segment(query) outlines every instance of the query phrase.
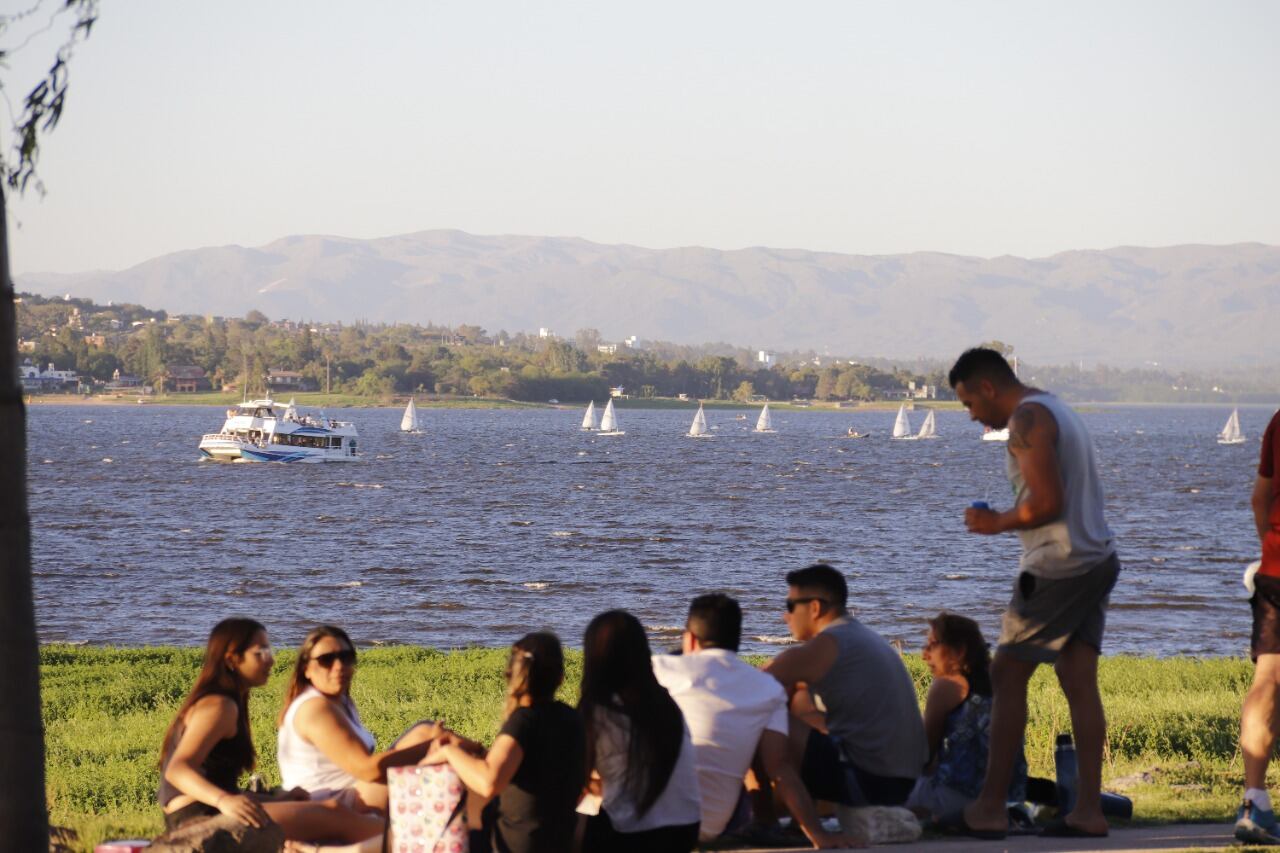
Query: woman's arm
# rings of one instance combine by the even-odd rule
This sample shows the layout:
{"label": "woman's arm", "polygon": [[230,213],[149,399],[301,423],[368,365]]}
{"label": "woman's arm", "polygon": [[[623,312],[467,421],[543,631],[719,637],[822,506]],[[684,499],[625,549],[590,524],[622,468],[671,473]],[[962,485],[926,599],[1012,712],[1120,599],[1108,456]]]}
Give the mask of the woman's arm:
{"label": "woman's arm", "polygon": [[428,751],[432,739],[425,737],[411,739],[419,741],[405,747],[371,754],[355,731],[348,716],[332,701],[320,695],[304,702],[294,715],[293,724],[297,733],[312,744],[339,767],[359,780],[366,782],[385,782],[387,768],[417,763]]}
{"label": "woman's arm", "polygon": [[944,736],[947,715],[964,701],[968,692],[967,684],[963,680],[944,676],[934,679],[929,690],[923,715],[924,728],[929,746],[931,760],[939,751]]}
{"label": "woman's arm", "polygon": [[431,752],[421,763],[426,764],[436,764],[447,763],[456,771],[463,784],[483,798],[487,799],[501,794],[513,778],[523,759],[523,749],[513,737],[507,734],[499,734],[490,750],[483,756],[477,756],[458,743],[448,743]]}
{"label": "woman's arm", "polygon": [[234,700],[224,696],[211,695],[198,700],[187,713],[183,735],[175,746],[165,771],[165,778],[180,792],[221,812],[256,827],[271,823],[271,819],[256,800],[244,794],[226,791],[207,779],[200,771],[211,750],[220,741],[235,736],[238,724],[238,709]]}

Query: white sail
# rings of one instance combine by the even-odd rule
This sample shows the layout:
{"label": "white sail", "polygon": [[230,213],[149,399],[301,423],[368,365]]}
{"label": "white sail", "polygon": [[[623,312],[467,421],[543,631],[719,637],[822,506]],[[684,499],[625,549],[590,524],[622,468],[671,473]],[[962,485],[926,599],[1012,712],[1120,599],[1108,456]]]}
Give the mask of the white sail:
{"label": "white sail", "polygon": [[1218,443],[1226,445],[1243,444],[1245,439],[1240,427],[1238,409],[1233,409],[1231,414],[1219,435]]}
{"label": "white sail", "polygon": [[892,433],[892,438],[898,439],[914,437],[911,434],[911,428],[905,404],[902,404],[897,414]]}
{"label": "white sail", "polygon": [[593,431],[597,429],[596,418],[594,406],[594,401],[590,401],[583,419],[580,429],[584,431]]}
{"label": "white sail", "polygon": [[625,434],[618,427],[618,422],[615,414],[613,401],[611,398],[607,403],[600,422],[600,435],[620,435]]}
{"label": "white sail", "polygon": [[774,432],[771,419],[768,402],[766,402],[762,409],[755,427],[755,432]]}
{"label": "white sail", "polygon": [[935,412],[931,408],[926,417],[916,438],[922,439],[937,438]]}
{"label": "white sail", "polygon": [[404,411],[400,426],[401,431],[406,432],[416,432],[420,430],[414,399],[411,397]]}
{"label": "white sail", "polygon": [[296,421],[298,418],[298,414],[295,402],[295,398],[291,398],[283,415],[284,419]]}
{"label": "white sail", "polygon": [[688,434],[691,437],[701,437],[707,435],[708,429],[702,404],[700,403],[699,408],[696,413],[691,424]]}

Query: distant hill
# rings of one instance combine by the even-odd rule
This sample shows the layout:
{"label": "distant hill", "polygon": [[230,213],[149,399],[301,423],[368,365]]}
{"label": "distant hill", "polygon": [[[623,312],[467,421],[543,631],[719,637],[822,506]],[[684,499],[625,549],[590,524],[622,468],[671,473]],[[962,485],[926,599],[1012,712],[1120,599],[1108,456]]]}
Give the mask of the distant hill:
{"label": "distant hill", "polygon": [[1000,338],[1036,362],[1096,361],[1134,365],[1150,360],[1170,365],[1239,366],[1280,362],[1275,320],[1280,314],[1280,247],[1254,244],[1072,251],[1034,260],[1009,256],[987,259],[935,253],[868,256],[763,248],[723,251],[698,247],[658,250],[553,237],[483,236],[440,230],[368,240],[323,236],[290,236],[258,248],[227,246],[178,251],[118,272],[21,275],[16,284],[32,292],[134,302],[172,312],[240,316],[255,308],[274,318],[344,321],[467,323],[514,332],[547,327],[566,337],[583,327],[598,328],[607,340],[635,336],[686,343],[722,340],[760,348],[887,356],[945,358],[978,341]]}

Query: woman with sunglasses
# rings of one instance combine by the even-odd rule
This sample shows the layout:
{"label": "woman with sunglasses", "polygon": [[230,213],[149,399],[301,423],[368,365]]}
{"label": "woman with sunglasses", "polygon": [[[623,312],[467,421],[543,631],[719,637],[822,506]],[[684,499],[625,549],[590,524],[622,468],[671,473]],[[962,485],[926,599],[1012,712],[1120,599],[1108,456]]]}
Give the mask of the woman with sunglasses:
{"label": "woman with sunglasses", "polygon": [[270,676],[274,659],[265,628],[251,619],[234,618],[221,621],[210,634],[201,669],[194,686],[178,710],[165,735],[161,751],[158,801],[164,812],[166,829],[175,829],[191,821],[222,814],[257,828],[277,822],[288,839],[308,840],[338,838],[355,842],[379,833],[380,820],[360,814],[335,802],[323,803],[277,800],[240,791],[237,781],[257,763],[248,716],[249,690],[265,685]]}
{"label": "woman with sunglasses", "polygon": [[402,736],[390,750],[375,753],[375,739],[362,723],[349,691],[356,669],[357,653],[348,635],[340,628],[324,624],[312,630],[303,640],[285,695],[284,706],[278,718],[278,761],[284,789],[302,788],[314,801],[336,797],[356,809],[385,811],[387,802],[386,772],[389,767],[415,764],[425,755],[432,741],[446,733],[442,726],[433,722],[419,723]]}

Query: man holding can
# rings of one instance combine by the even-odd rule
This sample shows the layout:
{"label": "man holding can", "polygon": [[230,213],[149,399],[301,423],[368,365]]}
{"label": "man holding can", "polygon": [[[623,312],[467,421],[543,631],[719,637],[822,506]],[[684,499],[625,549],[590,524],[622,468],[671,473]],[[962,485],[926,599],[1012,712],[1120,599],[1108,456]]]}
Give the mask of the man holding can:
{"label": "man holding can", "polygon": [[1014,530],[1021,538],[1023,553],[992,666],[993,706],[987,770],[981,795],[964,812],[965,829],[982,838],[1002,838],[1007,830],[1006,792],[1027,725],[1027,684],[1039,664],[1052,663],[1069,706],[1077,748],[1079,774],[1076,800],[1071,812],[1044,830],[1047,835],[1101,838],[1109,829],[1101,809],[1101,768],[1106,722],[1096,679],[1109,597],[1120,570],[1113,537],[1104,517],[1104,498],[1091,438],[1081,418],[1055,396],[1022,384],[999,352],[979,347],[963,353],[950,371],[949,382],[972,419],[994,429],[1009,428],[1006,469],[1013,493],[1013,507],[1003,510],[976,505],[965,511],[968,531],[987,536]]}

